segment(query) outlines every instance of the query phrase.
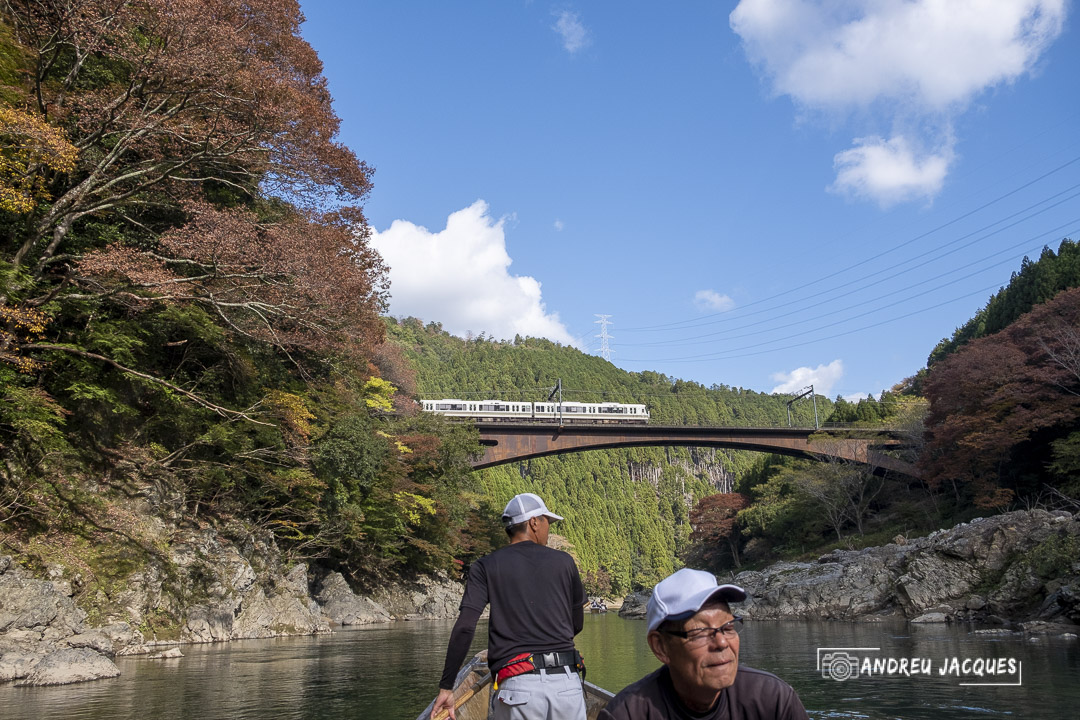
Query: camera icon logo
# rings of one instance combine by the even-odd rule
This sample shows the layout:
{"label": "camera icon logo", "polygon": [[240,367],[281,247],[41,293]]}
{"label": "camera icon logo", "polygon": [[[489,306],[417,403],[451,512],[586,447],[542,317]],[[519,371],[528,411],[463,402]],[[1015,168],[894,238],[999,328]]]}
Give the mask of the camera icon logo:
{"label": "camera icon logo", "polygon": [[845,651],[826,653],[821,656],[820,667],[823,678],[830,678],[840,682],[859,677],[859,659]]}

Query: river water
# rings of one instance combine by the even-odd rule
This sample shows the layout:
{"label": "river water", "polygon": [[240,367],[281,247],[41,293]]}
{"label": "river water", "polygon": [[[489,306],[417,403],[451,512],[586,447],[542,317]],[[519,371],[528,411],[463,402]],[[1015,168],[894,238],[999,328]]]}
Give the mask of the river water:
{"label": "river water", "polygon": [[[51,688],[0,687],[0,718],[13,720],[57,718],[267,719],[278,720],[413,720],[435,695],[451,621],[420,621],[342,630],[328,636],[241,641],[225,644],[183,646],[184,659],[162,661],[118,657],[120,678]],[[1051,637],[973,634],[967,626],[832,623],[812,621],[747,622],[742,632],[740,663],[775,672],[796,688],[813,718],[907,719],[1024,718],[1075,720],[1080,717],[1080,641]],[[645,622],[608,615],[588,615],[577,644],[587,660],[589,681],[615,692],[658,666],[644,642]],[[930,674],[887,674],[888,662],[914,658]],[[1004,674],[975,676],[971,671],[976,661],[1000,670]],[[834,648],[830,666],[818,670],[818,648]],[[474,649],[483,647],[487,630],[481,623]],[[941,666],[956,659],[956,672],[940,675]],[[873,671],[875,659],[883,672]]]}

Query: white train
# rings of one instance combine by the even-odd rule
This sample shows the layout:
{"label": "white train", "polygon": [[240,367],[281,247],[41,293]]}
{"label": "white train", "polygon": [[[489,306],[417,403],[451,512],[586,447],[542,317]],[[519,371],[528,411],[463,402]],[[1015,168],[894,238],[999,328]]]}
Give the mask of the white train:
{"label": "white train", "polygon": [[561,402],[535,402],[521,401],[441,399],[437,400],[421,400],[422,409],[427,412],[437,413],[452,417],[465,417],[483,421],[562,421],[566,423],[588,422],[593,423],[648,423],[649,415],[646,405],[605,402]]}

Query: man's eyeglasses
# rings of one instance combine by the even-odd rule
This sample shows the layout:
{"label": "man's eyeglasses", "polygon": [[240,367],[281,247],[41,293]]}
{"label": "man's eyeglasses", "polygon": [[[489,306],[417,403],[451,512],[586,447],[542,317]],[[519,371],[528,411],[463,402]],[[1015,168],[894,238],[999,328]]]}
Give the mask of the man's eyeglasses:
{"label": "man's eyeglasses", "polygon": [[687,631],[671,630],[660,630],[664,633],[685,639],[688,645],[696,646],[705,644],[719,633],[727,640],[733,640],[737,635],[743,621],[742,616],[733,616],[732,620],[719,627],[695,628]]}

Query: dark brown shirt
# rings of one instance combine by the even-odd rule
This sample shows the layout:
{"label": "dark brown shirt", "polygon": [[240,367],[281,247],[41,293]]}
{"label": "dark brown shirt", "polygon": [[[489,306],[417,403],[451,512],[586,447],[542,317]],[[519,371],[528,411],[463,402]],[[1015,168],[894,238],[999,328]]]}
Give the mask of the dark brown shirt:
{"label": "dark brown shirt", "polygon": [[723,690],[715,706],[704,713],[695,713],[686,708],[676,694],[667,665],[624,689],[599,713],[598,720],[809,720],[806,711],[794,689],[773,674],[739,665],[733,685]]}

